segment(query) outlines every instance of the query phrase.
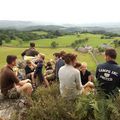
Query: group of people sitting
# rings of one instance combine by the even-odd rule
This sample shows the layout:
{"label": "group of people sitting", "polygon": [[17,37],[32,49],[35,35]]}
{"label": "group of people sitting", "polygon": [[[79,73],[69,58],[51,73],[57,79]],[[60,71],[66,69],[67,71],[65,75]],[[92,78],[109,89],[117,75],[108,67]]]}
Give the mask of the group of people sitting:
{"label": "group of people sitting", "polygon": [[[90,93],[90,92],[94,92],[95,87],[94,84],[94,77],[91,73],[91,72],[87,70],[87,64],[86,62],[80,63],[77,61],[77,55],[71,53],[67,53],[64,51],[58,52],[60,53],[53,53],[54,59],[53,61],[52,59],[46,63],[45,60],[45,55],[40,53],[35,49],[35,45],[34,43],[30,43],[30,48],[25,50],[22,54],[21,54],[25,62],[24,70],[25,72],[25,77],[20,77],[19,71],[17,67],[17,57],[13,55],[8,55],[6,59],[7,65],[3,68],[1,69],[0,74],[0,84],[1,92],[5,98],[16,98],[20,96],[21,94],[25,94],[31,96],[32,92],[39,86],[41,85],[45,85],[45,87],[49,87],[53,82],[57,81],[60,86],[60,93],[62,97],[68,98],[72,99],[81,94],[85,94],[86,95]],[[117,54],[115,50],[113,49],[107,49],[105,53],[106,63],[98,65],[96,72],[96,77],[99,82],[99,87],[103,89],[103,91],[107,94],[111,94],[115,93],[113,91],[120,87],[120,79],[119,81],[120,75],[120,68],[115,61]]]}

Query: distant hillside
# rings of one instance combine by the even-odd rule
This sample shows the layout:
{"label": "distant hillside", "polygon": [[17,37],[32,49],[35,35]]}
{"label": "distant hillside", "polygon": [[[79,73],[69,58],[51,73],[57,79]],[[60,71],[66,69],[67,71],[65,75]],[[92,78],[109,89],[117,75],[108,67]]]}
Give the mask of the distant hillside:
{"label": "distant hillside", "polygon": [[0,20],[0,29],[23,29],[29,26],[33,26],[35,25],[31,22],[27,21],[12,21],[4,20]]}
{"label": "distant hillside", "polygon": [[34,26],[30,26],[25,28],[24,30],[39,30],[52,31],[50,30],[54,31],[59,30],[63,30],[67,28],[63,26],[53,25],[36,25]]}
{"label": "distant hillside", "polygon": [[66,24],[62,25],[63,24],[59,25],[52,25],[48,24],[44,25],[41,23],[32,22],[28,21],[14,21],[0,20],[0,29],[15,29],[24,31],[39,30],[53,31],[57,30],[65,32],[72,32],[81,31],[79,32],[86,31],[90,32],[95,31],[103,31],[116,33],[120,34],[120,23],[109,23],[99,24],[95,24],[87,25],[89,24],[83,25],[70,25],[68,24],[64,25]]}

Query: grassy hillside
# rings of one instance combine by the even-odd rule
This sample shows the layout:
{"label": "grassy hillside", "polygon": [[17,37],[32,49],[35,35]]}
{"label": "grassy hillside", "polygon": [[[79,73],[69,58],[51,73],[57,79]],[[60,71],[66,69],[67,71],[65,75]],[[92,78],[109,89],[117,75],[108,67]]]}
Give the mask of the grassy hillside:
{"label": "grassy hillside", "polygon": [[[35,42],[37,47],[50,47],[52,41],[56,41],[59,45],[59,46],[64,47],[72,45],[70,44],[72,43],[76,40],[85,38],[89,38],[88,42],[85,44],[90,45],[92,45],[90,46],[96,47],[101,44],[105,43],[109,43],[113,40],[115,39],[119,39],[120,38],[108,39],[101,39],[101,36],[103,35],[97,34],[92,34],[86,33],[84,34],[80,34],[80,36],[76,35],[67,35],[56,38],[50,39],[41,39],[33,41]],[[8,44],[4,44],[6,45],[11,46],[19,46],[20,44],[20,43],[19,39],[15,40],[12,40],[12,42]],[[28,46],[29,46],[29,42],[31,41],[27,42],[23,42],[22,45],[23,47]],[[37,34],[47,34],[44,32],[34,32]]]}
{"label": "grassy hillside", "polygon": [[[81,63],[82,62],[84,61],[88,63],[88,68],[93,71],[95,71],[96,67],[96,65],[93,59],[89,54],[85,54],[79,53],[75,51],[71,48],[64,48],[62,47],[70,46],[74,41],[79,39],[88,38],[88,42],[86,44],[91,46],[96,47],[104,43],[109,43],[113,40],[118,39],[118,40],[120,39],[119,37],[111,39],[101,39],[101,36],[103,36],[99,34],[95,34],[83,33],[85,34],[75,35],[67,35],[52,39],[41,39],[33,41],[35,42],[37,47],[50,47],[52,41],[56,41],[61,47],[61,48],[54,49],[48,48],[38,48],[38,51],[45,54],[46,55],[46,59],[48,62],[48,60],[53,58],[53,53],[61,50],[65,50],[67,52],[73,52],[77,54],[78,54],[78,59]],[[20,41],[19,37],[17,40],[12,40],[12,42],[4,45],[13,46],[16,48],[5,47],[1,47],[0,50],[0,55],[2,59],[0,59],[0,69],[5,63],[5,59],[8,54],[12,54],[17,55],[19,59],[21,59],[21,55],[20,55],[25,48],[17,48],[17,46],[20,46]],[[104,56],[102,55],[96,55],[96,58],[100,64],[101,63],[104,62]],[[29,46],[29,42],[23,42],[21,47],[24,47]],[[117,62],[120,63],[120,57],[119,48],[117,49],[118,55]],[[36,31],[33,33],[40,34],[48,34],[45,32],[40,32]]]}
{"label": "grassy hillside", "polygon": [[[62,48],[57,49],[43,48],[45,49],[41,48],[36,49],[41,53],[44,53],[46,57],[46,61],[51,60],[49,59],[53,59],[53,53],[56,52],[60,52],[58,51],[63,50],[67,52],[76,53],[78,56],[78,61],[82,62],[84,61],[88,63],[89,63],[88,66],[89,69],[93,71],[95,71],[96,66],[95,62],[94,62],[92,57],[88,54],[85,54],[79,53],[70,48],[66,48],[62,49]],[[0,64],[0,69],[4,64],[5,66],[6,61],[5,63],[6,56],[10,54],[17,55],[19,59],[23,59],[21,57],[22,50],[23,52],[25,48],[12,48],[4,47],[0,47],[0,57],[1,55]]]}

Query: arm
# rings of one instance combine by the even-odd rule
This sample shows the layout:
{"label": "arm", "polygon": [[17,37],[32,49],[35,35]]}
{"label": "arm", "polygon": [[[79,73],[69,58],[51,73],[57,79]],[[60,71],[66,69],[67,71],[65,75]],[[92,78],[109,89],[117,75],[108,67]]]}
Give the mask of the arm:
{"label": "arm", "polygon": [[93,82],[94,80],[94,76],[90,73],[92,72],[89,72],[88,79],[88,81]]}
{"label": "arm", "polygon": [[24,57],[26,55],[26,51],[28,50],[25,50],[22,54],[21,52],[21,56]]}
{"label": "arm", "polygon": [[92,81],[92,76],[90,74],[88,77],[88,81]]}
{"label": "arm", "polygon": [[28,79],[20,81],[17,85],[23,86],[23,85],[27,83],[31,83],[32,82]]}
{"label": "arm", "polygon": [[80,73],[81,72],[77,71],[76,76],[76,82],[75,80],[76,84],[76,88],[79,90],[81,90],[83,86],[81,82],[81,78]]}
{"label": "arm", "polygon": [[98,77],[98,66],[96,70],[96,75],[95,75],[97,79]]}
{"label": "arm", "polygon": [[31,61],[33,67],[36,68],[38,66],[33,62]]}

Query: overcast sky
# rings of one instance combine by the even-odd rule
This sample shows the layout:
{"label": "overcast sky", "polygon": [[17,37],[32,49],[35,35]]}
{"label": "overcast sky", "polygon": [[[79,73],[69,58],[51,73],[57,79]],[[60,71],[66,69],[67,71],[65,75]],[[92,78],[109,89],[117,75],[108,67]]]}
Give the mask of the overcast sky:
{"label": "overcast sky", "polygon": [[63,23],[68,24],[78,24],[91,23],[116,22],[120,22],[120,0],[0,0],[0,20],[13,20],[32,21],[37,21],[45,23],[55,23],[59,24]]}

